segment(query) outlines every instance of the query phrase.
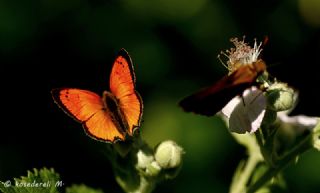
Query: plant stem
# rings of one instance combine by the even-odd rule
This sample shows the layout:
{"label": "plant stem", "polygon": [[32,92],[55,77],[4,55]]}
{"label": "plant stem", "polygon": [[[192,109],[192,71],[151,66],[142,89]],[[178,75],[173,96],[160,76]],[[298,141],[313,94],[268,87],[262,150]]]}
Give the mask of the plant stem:
{"label": "plant stem", "polygon": [[284,156],[282,158],[277,164],[277,167],[273,168],[271,167],[262,175],[260,179],[256,181],[253,185],[249,187],[247,193],[254,193],[266,183],[280,171],[283,169],[293,160],[299,155],[308,150],[312,147],[311,145],[312,135],[309,135],[297,145],[289,152]]}
{"label": "plant stem", "polygon": [[141,177],[140,180],[140,185],[137,190],[132,191],[132,193],[151,193],[153,190],[155,186],[155,181],[152,179],[148,179],[144,177]]}
{"label": "plant stem", "polygon": [[262,147],[263,149],[264,143],[262,135],[261,137],[262,133],[261,135],[261,129],[257,130],[255,133],[256,139],[261,149]]}
{"label": "plant stem", "polygon": [[253,155],[250,155],[246,163],[245,167],[242,172],[240,177],[235,181],[234,179],[233,183],[235,183],[231,186],[230,193],[234,193],[245,192],[245,188],[248,181],[253,171],[257,164],[260,160],[259,156],[256,156],[256,154],[251,154]]}

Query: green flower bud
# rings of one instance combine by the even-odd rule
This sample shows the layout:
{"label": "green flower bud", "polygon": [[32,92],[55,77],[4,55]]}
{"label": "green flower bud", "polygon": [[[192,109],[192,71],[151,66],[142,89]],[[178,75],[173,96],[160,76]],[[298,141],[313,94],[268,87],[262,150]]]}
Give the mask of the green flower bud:
{"label": "green flower bud", "polygon": [[275,112],[287,110],[293,107],[294,103],[295,103],[294,94],[294,90],[291,88],[286,85],[288,84],[282,83],[275,83],[269,87],[266,93],[267,101],[267,108],[270,110],[277,111]]}
{"label": "green flower bud", "polygon": [[179,146],[173,141],[167,140],[169,141],[165,141],[159,144],[155,152],[155,159],[161,168],[162,167],[163,169],[167,169],[178,168],[182,163],[182,157],[183,149]]}
{"label": "green flower bud", "polygon": [[154,162],[154,158],[153,155],[148,152],[144,151],[140,149],[137,153],[137,155],[136,153],[137,159],[136,168],[139,169],[144,170],[146,169],[148,165],[150,165],[153,160]]}
{"label": "green flower bud", "polygon": [[319,118],[317,126],[313,129],[313,136],[312,134],[313,140],[312,138],[313,143],[313,147],[319,151],[320,151],[320,120]]}

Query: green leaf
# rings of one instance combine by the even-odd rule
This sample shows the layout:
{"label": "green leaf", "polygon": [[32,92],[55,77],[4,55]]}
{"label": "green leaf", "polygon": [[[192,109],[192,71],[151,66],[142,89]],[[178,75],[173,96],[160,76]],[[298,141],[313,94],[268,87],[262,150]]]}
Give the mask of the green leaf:
{"label": "green leaf", "polygon": [[60,179],[59,174],[55,173],[53,169],[50,169],[44,168],[40,170],[34,169],[33,172],[29,171],[28,172],[27,176],[23,176],[20,178],[14,178],[14,180],[9,180],[5,182],[1,182],[0,185],[0,190],[4,193],[59,193],[58,188],[62,186],[63,186],[63,182],[58,180]]}
{"label": "green leaf", "polygon": [[66,191],[66,193],[103,193],[103,191],[101,190],[97,190],[86,186],[86,185],[80,184],[82,185],[72,185],[72,186],[67,188]]}

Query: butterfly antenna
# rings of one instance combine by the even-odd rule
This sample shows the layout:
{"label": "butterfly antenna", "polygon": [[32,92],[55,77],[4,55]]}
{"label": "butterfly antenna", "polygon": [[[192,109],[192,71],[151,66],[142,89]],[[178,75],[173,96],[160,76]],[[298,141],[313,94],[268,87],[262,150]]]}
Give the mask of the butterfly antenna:
{"label": "butterfly antenna", "polygon": [[269,37],[266,35],[265,35],[262,45],[264,48],[269,41]]}
{"label": "butterfly antenna", "polygon": [[256,99],[264,93],[262,92],[259,93],[254,97],[252,101],[250,101],[250,105],[251,104],[254,102],[256,101],[254,100],[258,100]]}

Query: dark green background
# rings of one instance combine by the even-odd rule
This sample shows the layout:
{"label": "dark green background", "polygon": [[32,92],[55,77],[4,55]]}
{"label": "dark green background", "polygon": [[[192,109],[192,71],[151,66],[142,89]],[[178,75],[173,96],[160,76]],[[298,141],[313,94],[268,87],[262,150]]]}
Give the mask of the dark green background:
{"label": "dark green background", "polygon": [[[239,160],[246,157],[245,151],[240,145],[236,144],[219,118],[208,118],[185,113],[177,106],[178,101],[185,96],[202,87],[211,84],[228,72],[216,58],[220,51],[231,48],[230,38],[246,36],[246,40],[252,43],[254,38],[262,41],[266,35],[270,40],[264,48],[262,57],[267,63],[269,72],[279,80],[286,82],[300,91],[300,101],[293,114],[303,114],[319,116],[320,103],[318,94],[319,88],[320,20],[320,2],[316,0],[271,0],[267,1],[209,0],[194,0],[190,1],[176,0],[95,0],[91,1],[79,0],[57,0],[27,1],[1,0],[0,5],[0,42],[1,88],[0,179],[4,181],[26,174],[27,169],[46,167],[54,167],[66,184],[83,183],[96,188],[101,188],[106,192],[122,192],[113,177],[110,165],[103,155],[99,143],[87,137],[79,124],[68,117],[54,104],[50,95],[50,89],[60,87],[74,87],[86,89],[100,93],[108,88],[108,82],[111,65],[118,50],[123,47],[129,52],[133,60],[137,78],[137,88],[144,101],[144,112],[141,132],[145,140],[153,146],[165,139],[172,139],[185,148],[184,165],[180,174],[175,180],[161,183],[154,192],[227,192],[234,171]],[[286,169],[285,174],[290,192],[320,192],[320,154],[312,150],[301,157],[298,163]]]}

